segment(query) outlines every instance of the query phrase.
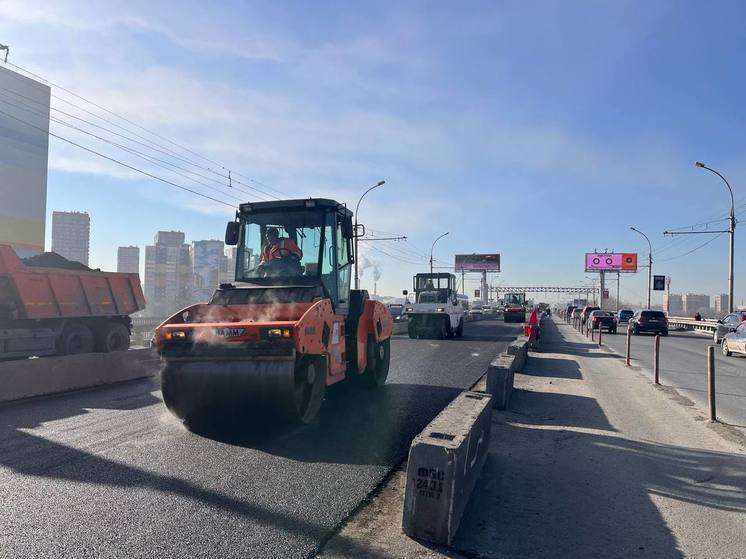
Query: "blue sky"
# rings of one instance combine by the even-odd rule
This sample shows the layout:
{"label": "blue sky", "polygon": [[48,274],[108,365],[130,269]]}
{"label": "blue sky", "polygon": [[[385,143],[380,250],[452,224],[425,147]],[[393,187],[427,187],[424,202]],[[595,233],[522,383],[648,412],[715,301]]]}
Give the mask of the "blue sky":
{"label": "blue sky", "polygon": [[[646,241],[627,228],[634,224],[653,239],[654,272],[672,276],[672,292],[727,292],[727,236],[683,257],[710,237],[663,238],[662,231],[725,216],[729,198],[718,178],[692,165],[701,159],[727,175],[741,204],[746,200],[744,84],[746,7],[738,2],[431,2],[226,2],[217,7],[203,3],[116,2],[108,4],[0,1],[0,42],[11,45],[11,61],[46,77],[226,166],[290,196],[330,196],[353,205],[366,187],[384,178],[388,184],[366,197],[359,217],[370,229],[408,235],[408,243],[378,245],[364,256],[381,267],[380,293],[398,293],[425,264],[432,240],[445,230],[452,233],[437,244],[436,258],[446,266],[461,252],[501,252],[504,272],[493,280],[505,284],[584,284],[583,254],[596,248],[647,253]],[[231,210],[142,177],[55,140],[51,142],[48,209],[86,210],[92,215],[92,264],[112,269],[117,245],[150,243],[157,229],[180,229],[191,239],[220,238]],[[140,166],[143,162],[66,128],[52,126],[60,134]],[[624,277],[621,290],[633,301],[644,300],[646,276]],[[746,242],[737,237],[737,302],[746,297],[746,282],[739,281]],[[372,273],[366,269],[362,286],[372,289]]]}

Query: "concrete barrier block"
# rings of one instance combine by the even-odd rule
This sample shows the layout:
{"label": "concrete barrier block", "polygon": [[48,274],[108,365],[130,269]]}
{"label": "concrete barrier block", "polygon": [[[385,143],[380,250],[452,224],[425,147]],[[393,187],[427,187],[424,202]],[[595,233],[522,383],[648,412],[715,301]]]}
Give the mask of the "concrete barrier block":
{"label": "concrete barrier block", "polygon": [[143,349],[108,353],[97,353],[63,356],[56,356],[0,362],[0,401],[8,401],[29,397],[45,395],[125,381],[155,375],[160,369],[160,361],[154,349]]}
{"label": "concrete barrier block", "polygon": [[508,355],[512,355],[516,357],[516,361],[514,371],[520,371],[524,368],[527,356],[528,348],[528,339],[524,336],[522,336],[507,346],[506,352]]}
{"label": "concrete barrier block", "polygon": [[474,486],[483,467],[489,445],[491,418],[491,398],[487,394],[467,391],[462,393],[447,407],[413,440],[409,454],[403,520],[403,530],[408,536],[448,546],[454,537]]}
{"label": "concrete barrier block", "polygon": [[517,356],[504,354],[499,356],[491,362],[488,368],[487,373],[486,391],[491,395],[493,408],[503,410],[507,408],[512,392],[514,384],[514,375],[516,368],[517,360]]}

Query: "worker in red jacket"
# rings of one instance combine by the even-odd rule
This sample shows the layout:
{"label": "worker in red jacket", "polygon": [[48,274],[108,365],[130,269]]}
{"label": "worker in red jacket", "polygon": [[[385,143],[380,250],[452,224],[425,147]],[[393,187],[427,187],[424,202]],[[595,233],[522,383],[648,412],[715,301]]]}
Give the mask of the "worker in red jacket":
{"label": "worker in red jacket", "polygon": [[280,238],[278,229],[274,227],[268,227],[265,236],[267,244],[263,247],[260,262],[265,264],[275,259],[281,258],[294,257],[299,261],[301,260],[303,255],[302,251],[292,239],[286,238]]}
{"label": "worker in red jacket", "polygon": [[524,329],[524,335],[529,338],[529,344],[538,341],[539,337],[539,325],[538,314],[534,308],[531,313],[527,324]]}

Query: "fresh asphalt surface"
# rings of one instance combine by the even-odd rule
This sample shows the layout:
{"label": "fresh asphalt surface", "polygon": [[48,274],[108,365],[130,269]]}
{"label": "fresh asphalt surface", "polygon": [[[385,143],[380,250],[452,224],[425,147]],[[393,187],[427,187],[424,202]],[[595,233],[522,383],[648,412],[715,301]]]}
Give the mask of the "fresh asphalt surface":
{"label": "fresh asphalt surface", "polygon": [[412,438],[462,389],[469,387],[484,373],[489,362],[519,333],[521,326],[494,320],[467,323],[462,340],[410,340],[405,336],[395,336],[392,343],[392,362],[387,386],[377,391],[363,392],[340,386],[330,389],[316,425],[276,432],[250,425],[202,436],[186,431],[165,409],[156,386],[146,381],[0,406],[0,557],[308,557],[406,455]]}
{"label": "fresh asphalt surface", "polygon": [[[661,337],[660,368],[660,384],[673,387],[683,395],[691,399],[703,410],[709,410],[707,402],[707,347],[714,344],[712,337],[690,332],[680,332],[671,330],[668,337]],[[746,427],[746,357],[735,353],[730,357],[723,356],[719,345],[715,347],[716,400],[718,417],[726,422],[737,426]],[[631,349],[632,365],[643,367],[650,373],[653,369],[653,352],[655,336],[650,333],[631,337]],[[617,335],[603,333],[602,342],[622,355],[626,354],[626,326],[621,324]]]}

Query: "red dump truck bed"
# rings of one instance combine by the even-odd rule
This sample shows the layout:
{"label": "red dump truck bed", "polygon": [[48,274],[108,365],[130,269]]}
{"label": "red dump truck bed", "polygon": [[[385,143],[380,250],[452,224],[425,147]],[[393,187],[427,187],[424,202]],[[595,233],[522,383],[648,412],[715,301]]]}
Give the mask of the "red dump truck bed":
{"label": "red dump truck bed", "polygon": [[[23,262],[9,245],[0,245],[0,356],[20,356],[25,353],[29,354],[72,353],[81,353],[95,350],[108,351],[122,348],[125,329],[128,339],[130,324],[129,315],[145,308],[145,302],[138,274],[107,272],[88,269],[81,265],[79,269],[36,265],[30,266]],[[55,347],[50,347],[52,337]]]}
{"label": "red dump truck bed", "polygon": [[14,318],[38,319],[122,315],[129,315],[145,308],[145,302],[138,274],[64,269],[59,268],[26,266],[9,245],[0,245],[0,308],[16,307],[17,312]]}

